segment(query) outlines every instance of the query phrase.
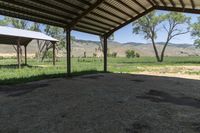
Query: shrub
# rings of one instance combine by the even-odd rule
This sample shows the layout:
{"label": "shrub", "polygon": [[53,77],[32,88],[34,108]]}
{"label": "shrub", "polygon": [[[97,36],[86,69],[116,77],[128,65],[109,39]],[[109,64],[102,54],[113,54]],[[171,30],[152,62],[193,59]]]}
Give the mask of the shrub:
{"label": "shrub", "polygon": [[47,59],[52,59],[53,57],[53,52],[52,51],[48,51],[47,50],[46,55],[44,51],[43,54],[44,55],[45,54],[44,58],[45,57]]}
{"label": "shrub", "polygon": [[137,55],[136,54],[134,50],[127,50],[126,53],[126,57],[129,58],[133,58]]}
{"label": "shrub", "polygon": [[108,53],[108,57],[111,57],[116,58],[117,56],[117,52],[112,52],[114,53],[109,54],[111,53]]}
{"label": "shrub", "polygon": [[137,53],[135,54],[136,58],[140,58],[140,55],[141,54]]}
{"label": "shrub", "polygon": [[93,53],[93,57],[97,57],[97,54],[95,53]]}

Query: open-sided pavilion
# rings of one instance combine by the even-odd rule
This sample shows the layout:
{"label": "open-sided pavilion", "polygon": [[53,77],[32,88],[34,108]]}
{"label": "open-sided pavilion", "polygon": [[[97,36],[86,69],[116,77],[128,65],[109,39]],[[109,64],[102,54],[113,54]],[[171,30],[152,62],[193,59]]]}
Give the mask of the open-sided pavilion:
{"label": "open-sided pavilion", "polygon": [[17,55],[17,59],[19,69],[21,66],[21,62],[20,51],[22,45],[24,47],[25,57],[25,65],[27,65],[27,47],[29,43],[33,40],[40,40],[51,43],[52,44],[53,52],[53,65],[55,65],[55,45],[58,41],[58,40],[44,34],[44,33],[32,31],[24,30],[15,28],[0,26],[0,44],[11,45],[18,46],[16,47]]}
{"label": "open-sided pavilion", "polygon": [[71,48],[71,44],[70,40],[71,36],[71,30],[75,30],[88,33],[97,35],[103,37],[104,41],[104,71],[107,71],[107,38],[117,30],[139,18],[154,10],[159,10],[174,11],[191,13],[200,14],[200,0],[8,0],[0,0],[0,14],[10,16],[42,23],[48,24],[65,28],[66,32],[67,60],[67,71],[69,76],[71,72],[71,54],[70,52]]}

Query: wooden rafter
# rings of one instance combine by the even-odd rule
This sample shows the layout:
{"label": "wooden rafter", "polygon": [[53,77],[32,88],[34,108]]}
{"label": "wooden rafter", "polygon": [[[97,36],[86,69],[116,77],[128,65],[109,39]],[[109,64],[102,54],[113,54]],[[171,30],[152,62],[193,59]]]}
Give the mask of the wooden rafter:
{"label": "wooden rafter", "polygon": [[133,16],[129,14],[123,10],[118,8],[113,5],[109,4],[111,3],[105,2],[104,3],[104,4],[117,11],[129,17],[131,17]]}
{"label": "wooden rafter", "polygon": [[195,9],[195,5],[194,0],[190,0],[191,4],[193,9]]}
{"label": "wooden rafter", "polygon": [[163,5],[166,6],[167,6],[166,2],[164,0],[160,0]]}
{"label": "wooden rafter", "polygon": [[[81,19],[87,15],[97,7],[105,1],[103,0],[97,0],[97,2],[92,5],[89,5],[91,6],[80,15],[69,24],[67,28],[73,28]],[[84,2],[84,0],[80,0],[83,2]]]}
{"label": "wooden rafter", "polygon": [[122,17],[111,12],[99,7],[95,8],[100,11],[110,15],[123,21],[125,21],[127,20]]}
{"label": "wooden rafter", "polygon": [[182,8],[185,8],[185,4],[184,4],[183,0],[179,0],[180,4],[181,2]]}
{"label": "wooden rafter", "polygon": [[152,6],[156,6],[155,5],[151,0],[147,0],[147,2],[149,2]]}
{"label": "wooden rafter", "polygon": [[127,4],[119,0],[120,1],[116,1],[119,3],[130,10],[136,13],[137,14],[139,14],[139,12]]}
{"label": "wooden rafter", "polygon": [[[33,12],[42,12],[46,14],[48,14],[55,17],[58,16],[56,17],[60,17],[71,20],[72,18],[73,20],[73,18],[67,15],[62,15],[58,13],[55,12],[55,11],[44,9],[46,8],[40,8],[36,6],[33,5],[35,4],[31,4],[25,3],[21,1],[9,1],[9,2],[6,0],[0,0],[0,4],[1,3],[4,5],[8,5],[13,7],[18,6],[18,7],[20,10],[24,9],[33,10]],[[26,13],[26,11],[23,12]]]}
{"label": "wooden rafter", "polygon": [[77,9],[82,11],[86,10],[84,8],[73,4],[64,0],[54,0],[62,4],[66,5],[75,9]]}
{"label": "wooden rafter", "polygon": [[136,0],[132,0],[132,1],[145,10],[147,10],[147,8],[141,4],[141,3]]}
{"label": "wooden rafter", "polygon": [[160,10],[169,11],[182,12],[187,13],[200,14],[200,10],[198,9],[192,10],[194,9],[186,8],[184,9],[179,7],[173,8],[175,7],[155,7],[155,9]]}
{"label": "wooden rafter", "polygon": [[157,0],[152,0],[156,6],[159,6],[159,2],[158,4]]}
{"label": "wooden rafter", "polygon": [[172,6],[175,7],[176,7],[176,5],[174,1],[173,0],[169,0]]}

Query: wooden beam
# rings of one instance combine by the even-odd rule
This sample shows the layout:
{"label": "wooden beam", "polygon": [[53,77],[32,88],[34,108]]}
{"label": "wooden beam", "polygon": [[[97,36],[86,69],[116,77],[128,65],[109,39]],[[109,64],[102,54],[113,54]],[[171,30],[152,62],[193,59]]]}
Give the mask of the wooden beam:
{"label": "wooden beam", "polygon": [[195,9],[195,5],[194,0],[190,0],[191,4],[192,4],[192,8]]}
{"label": "wooden beam", "polygon": [[173,0],[169,0],[172,6],[175,7],[176,7],[176,5],[174,1]]}
{"label": "wooden beam", "polygon": [[18,68],[21,68],[21,62],[20,49],[20,39],[18,39],[17,42],[17,58]]}
{"label": "wooden beam", "polygon": [[164,0],[160,0],[163,5],[166,6],[167,6],[166,2]]}
{"label": "wooden beam", "polygon": [[[14,1],[0,0],[1,4],[2,2],[8,4],[12,6],[17,6],[17,8],[21,10],[21,9],[25,10],[24,9],[32,10],[34,12],[42,12],[46,14],[48,14],[55,17],[56,16],[58,17],[67,19],[72,20],[73,18],[68,15],[63,15],[58,12],[58,13],[53,10],[48,10],[47,8],[43,8],[47,6],[43,5],[45,6],[42,8],[38,7],[35,5],[40,3],[36,3],[32,1],[29,1],[34,4],[32,4],[26,3],[22,1]],[[59,8],[58,10],[56,7],[53,8],[59,11],[64,12],[64,11]]]}
{"label": "wooden beam", "polygon": [[52,43],[53,47],[53,64],[55,67],[55,62],[56,60],[55,61],[56,57],[55,50],[56,46],[55,48],[56,43],[54,42]]}
{"label": "wooden beam", "polygon": [[66,45],[67,59],[67,76],[70,77],[71,75],[71,29],[66,29]]}
{"label": "wooden beam", "polygon": [[24,45],[25,58],[25,65],[27,65],[27,45]]}
{"label": "wooden beam", "polygon": [[125,21],[127,20],[122,17],[109,11],[99,7],[95,8],[100,11],[110,15],[111,16],[119,19],[123,21]]}
{"label": "wooden beam", "polygon": [[180,4],[181,2],[182,8],[185,8],[185,4],[184,4],[183,0],[179,0]]}
{"label": "wooden beam", "polygon": [[91,20],[102,25],[105,25],[111,27],[111,28],[115,26],[114,25],[107,23],[102,20],[98,20],[91,17],[85,16],[84,19]]}
{"label": "wooden beam", "polygon": [[0,8],[0,14],[6,16],[14,17],[15,18],[24,19],[30,21],[41,23],[45,24],[52,25],[60,27],[64,27],[62,28],[66,27],[67,24],[62,23],[55,21],[47,19],[41,18],[37,16],[24,14],[22,13],[10,10],[5,10],[7,9]]}
{"label": "wooden beam", "polygon": [[148,9],[136,0],[132,0],[132,1],[145,10],[146,10]]}
{"label": "wooden beam", "polygon": [[56,22],[60,22],[64,24],[68,23],[68,21],[63,19],[53,18],[55,17],[45,16],[40,13],[36,12],[34,12],[34,13],[29,11],[25,12],[20,8],[18,8],[14,6],[10,6],[7,4],[0,3],[1,9],[8,10],[10,10],[17,13],[31,16],[36,17],[43,18],[41,19],[51,20]]}
{"label": "wooden beam", "polygon": [[137,14],[139,14],[139,12],[127,4],[122,1],[118,0],[120,1],[116,1],[119,3],[130,10],[136,13]]}
{"label": "wooden beam", "polygon": [[89,2],[85,0],[76,0],[86,5],[90,6],[93,5]]}
{"label": "wooden beam", "polygon": [[148,0],[146,1],[152,5],[152,7],[156,5],[150,0]]}
{"label": "wooden beam", "polygon": [[95,27],[105,30],[110,30],[110,28],[105,28],[107,27],[103,26],[93,23],[83,20],[81,20],[80,23],[81,23]]}
{"label": "wooden beam", "polygon": [[156,0],[152,0],[156,6],[159,6],[159,4]]}
{"label": "wooden beam", "polygon": [[110,7],[111,8],[112,8],[117,11],[129,17],[131,17],[133,16],[129,14],[123,10],[118,8],[115,6],[114,6],[111,4],[105,1],[104,3],[105,5]]}
{"label": "wooden beam", "polygon": [[111,30],[107,33],[106,32],[106,36],[108,36],[108,37],[114,33],[114,32],[127,25],[138,19],[143,16],[147,14],[155,9],[156,8],[152,7],[150,8],[142,13],[141,13],[138,15],[134,17],[133,17],[124,23],[115,28]]}
{"label": "wooden beam", "polygon": [[[103,0],[97,0],[96,3],[95,3],[92,5],[80,15],[73,20],[67,27],[67,29],[71,29],[72,28],[83,18],[96,8],[105,1]],[[82,1],[83,3],[83,0]]]}
{"label": "wooden beam", "polygon": [[73,8],[76,9],[83,11],[85,10],[83,7],[76,5],[64,0],[53,0],[63,4]]}
{"label": "wooden beam", "polygon": [[187,13],[200,14],[200,9],[197,9],[193,10],[195,9],[186,8],[182,9],[184,8],[175,7],[177,8],[171,7],[162,7],[158,6],[154,8],[158,10],[171,11],[180,12]]}
{"label": "wooden beam", "polygon": [[104,20],[112,22],[110,23],[120,24],[122,24],[117,21],[112,19],[113,18],[106,17],[103,15],[98,14],[93,12],[91,12],[91,14],[100,18],[100,19],[104,19]]}
{"label": "wooden beam", "polygon": [[107,36],[103,36],[103,41],[104,45],[103,43],[104,48],[103,46],[104,58],[104,72],[107,72],[107,41],[108,37]]}
{"label": "wooden beam", "polygon": [[100,30],[101,29],[97,29],[94,27],[93,29],[93,27],[80,24],[77,24],[76,27],[79,27],[83,29],[87,29],[93,31],[95,31],[99,33],[105,33],[106,31],[102,29]]}

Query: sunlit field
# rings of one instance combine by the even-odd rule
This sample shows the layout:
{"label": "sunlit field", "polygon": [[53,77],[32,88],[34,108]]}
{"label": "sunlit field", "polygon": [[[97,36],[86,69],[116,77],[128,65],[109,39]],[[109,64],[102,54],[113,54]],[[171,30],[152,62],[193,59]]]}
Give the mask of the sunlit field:
{"label": "sunlit field", "polygon": [[[154,57],[142,57],[140,58],[108,58],[108,71],[116,73],[135,73],[135,74],[143,72],[170,73],[175,73],[173,74],[179,73],[193,75],[200,75],[200,57],[166,57],[164,63],[157,63]],[[61,77],[65,77],[67,68],[66,67],[66,59],[64,58],[57,59],[56,66],[53,66],[51,60],[46,60],[43,62],[38,61],[35,59],[28,59],[28,66],[24,66],[23,65],[21,69],[17,69],[16,59],[4,58],[0,60],[0,84],[13,84],[32,81],[44,79],[49,78]],[[79,75],[92,73],[103,72],[103,58],[72,58],[72,75]]]}

